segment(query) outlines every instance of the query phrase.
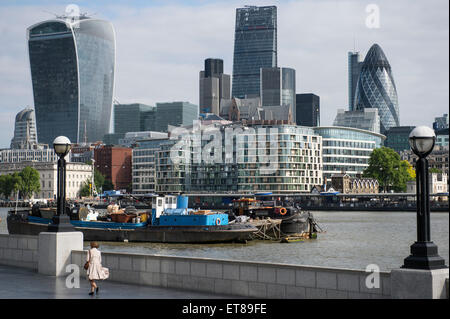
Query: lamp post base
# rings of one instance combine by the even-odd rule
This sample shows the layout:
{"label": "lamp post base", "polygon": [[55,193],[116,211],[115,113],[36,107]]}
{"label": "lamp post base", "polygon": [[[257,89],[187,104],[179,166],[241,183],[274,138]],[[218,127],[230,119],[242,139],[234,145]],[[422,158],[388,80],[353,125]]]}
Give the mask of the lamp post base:
{"label": "lamp post base", "polygon": [[428,270],[449,268],[445,264],[445,260],[440,256],[438,254],[438,247],[432,242],[415,242],[411,247],[411,255],[404,259],[404,265],[400,268],[419,269],[423,269]]}
{"label": "lamp post base", "polygon": [[52,224],[49,224],[48,228],[48,232],[72,232],[76,231],[72,224],[70,222],[70,217],[64,214],[65,215],[54,216],[52,220]]}

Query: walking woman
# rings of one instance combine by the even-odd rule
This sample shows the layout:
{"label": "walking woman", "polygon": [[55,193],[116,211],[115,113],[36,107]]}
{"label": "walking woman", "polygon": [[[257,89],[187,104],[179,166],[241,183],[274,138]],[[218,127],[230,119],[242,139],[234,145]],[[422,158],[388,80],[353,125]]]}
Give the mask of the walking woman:
{"label": "walking woman", "polygon": [[98,250],[99,246],[97,242],[91,242],[90,245],[91,249],[88,252],[85,267],[87,271],[87,275],[90,282],[91,288],[89,295],[93,295],[95,290],[96,294],[100,291],[95,281],[98,280],[103,280],[109,278],[109,271],[107,267],[102,267],[101,260],[101,252]]}

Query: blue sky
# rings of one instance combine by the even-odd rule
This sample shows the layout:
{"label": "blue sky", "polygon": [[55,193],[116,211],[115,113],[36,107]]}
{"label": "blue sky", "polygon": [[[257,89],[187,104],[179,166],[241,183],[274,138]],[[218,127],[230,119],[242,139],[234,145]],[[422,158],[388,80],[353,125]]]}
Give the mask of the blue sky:
{"label": "blue sky", "polygon": [[[198,77],[205,58],[212,57],[224,59],[225,73],[232,74],[235,9],[247,5],[278,5],[278,66],[289,67],[296,69],[297,93],[315,93],[321,97],[321,125],[331,125],[338,109],[347,108],[348,101],[347,84],[347,53],[355,47],[364,57],[372,44],[379,43],[391,63],[399,98],[401,125],[431,125],[434,118],[448,112],[449,99],[448,0],[398,0],[394,1],[326,0],[276,1],[257,0],[253,1],[143,1],[108,0],[102,1],[62,1],[0,0],[0,6],[0,86],[0,148],[7,148],[13,135],[15,114],[27,106],[34,106],[25,33],[26,28],[37,22],[52,18],[51,12],[62,14],[68,4],[77,4],[85,12],[111,21],[115,27],[117,48],[115,98],[122,103],[140,102],[153,105],[157,102],[172,101],[187,101],[198,104]],[[364,24],[367,17],[366,6],[372,3],[377,4],[380,10],[380,28],[370,29]]]}

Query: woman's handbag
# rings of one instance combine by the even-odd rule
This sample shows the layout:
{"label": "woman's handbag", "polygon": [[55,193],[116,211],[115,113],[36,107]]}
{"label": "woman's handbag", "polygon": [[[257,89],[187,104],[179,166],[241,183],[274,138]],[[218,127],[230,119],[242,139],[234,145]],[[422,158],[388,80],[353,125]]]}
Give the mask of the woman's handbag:
{"label": "woman's handbag", "polygon": [[84,264],[84,268],[86,271],[89,267],[90,262],[91,258],[90,253],[90,249],[88,253],[89,255],[89,260]]}

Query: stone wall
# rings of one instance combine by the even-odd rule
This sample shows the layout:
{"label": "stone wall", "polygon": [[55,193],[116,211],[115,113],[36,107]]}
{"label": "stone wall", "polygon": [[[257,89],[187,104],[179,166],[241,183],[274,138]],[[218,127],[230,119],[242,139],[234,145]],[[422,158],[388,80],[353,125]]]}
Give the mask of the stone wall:
{"label": "stone wall", "polygon": [[37,269],[39,256],[38,255],[38,236],[14,235],[8,235],[0,234],[0,264],[4,265],[15,266],[32,269]]}
{"label": "stone wall", "polygon": [[[109,280],[128,283],[216,293],[247,297],[266,298],[313,298],[317,299],[328,298],[351,298],[391,298],[390,273],[380,272],[380,288],[367,289],[365,283],[368,273],[358,270],[316,267],[256,262],[221,260],[202,258],[194,258],[109,252],[101,254],[103,266],[110,269],[110,276]],[[87,251],[72,251],[72,262],[82,267],[86,261]]]}

